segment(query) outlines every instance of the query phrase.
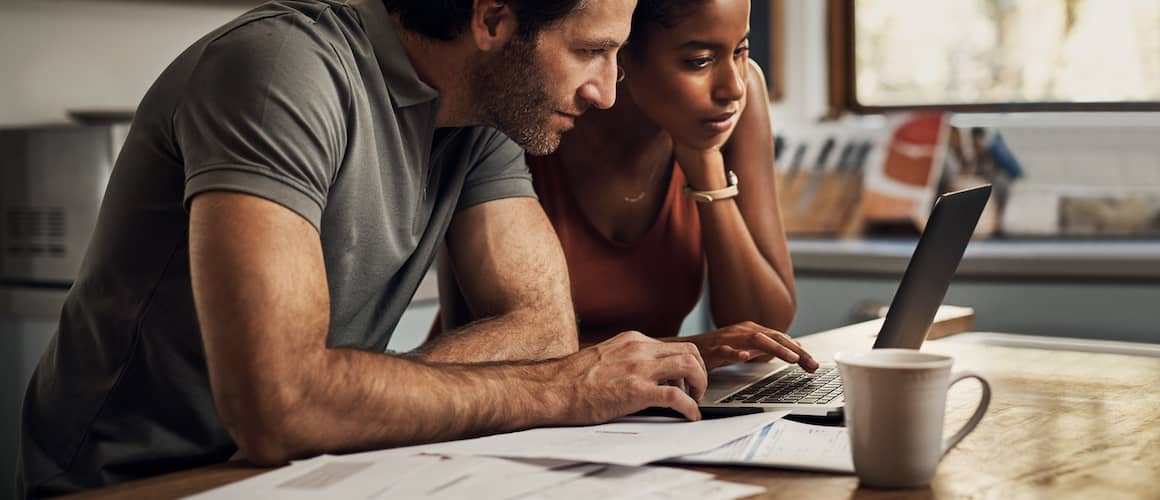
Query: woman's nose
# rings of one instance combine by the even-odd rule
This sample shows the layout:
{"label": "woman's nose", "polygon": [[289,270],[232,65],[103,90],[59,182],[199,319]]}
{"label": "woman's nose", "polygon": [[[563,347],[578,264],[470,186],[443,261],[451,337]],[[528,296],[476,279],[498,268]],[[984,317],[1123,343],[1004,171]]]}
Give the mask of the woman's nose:
{"label": "woman's nose", "polygon": [[744,97],[745,89],[745,61],[740,62],[732,62],[723,66],[714,85],[714,99],[722,101],[737,101]]}

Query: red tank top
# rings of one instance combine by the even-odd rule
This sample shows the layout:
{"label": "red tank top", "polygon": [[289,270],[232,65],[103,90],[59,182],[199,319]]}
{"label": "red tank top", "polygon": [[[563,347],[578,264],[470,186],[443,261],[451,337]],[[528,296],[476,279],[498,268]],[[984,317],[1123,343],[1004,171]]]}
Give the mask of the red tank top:
{"label": "red tank top", "polygon": [[600,342],[622,331],[637,330],[654,337],[676,336],[685,317],[698,303],[704,281],[705,267],[701,238],[701,226],[695,202],[682,194],[686,182],[682,171],[675,164],[662,207],[653,224],[638,241],[630,245],[610,241],[597,231],[581,210],[567,183],[567,178],[558,157],[527,157],[541,203],[560,239],[567,261],[582,344]]}

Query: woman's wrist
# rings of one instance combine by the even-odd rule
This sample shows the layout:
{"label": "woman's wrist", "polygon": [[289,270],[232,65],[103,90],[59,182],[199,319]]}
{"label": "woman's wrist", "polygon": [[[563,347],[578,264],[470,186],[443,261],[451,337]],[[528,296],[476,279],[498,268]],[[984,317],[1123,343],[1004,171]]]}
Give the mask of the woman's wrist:
{"label": "woman's wrist", "polygon": [[724,188],[728,186],[728,181],[723,157],[719,150],[709,150],[705,151],[688,151],[682,152],[678,151],[677,160],[685,175],[688,187],[696,191],[710,191]]}
{"label": "woman's wrist", "polygon": [[686,178],[688,187],[695,191],[712,191],[722,189],[728,187],[728,182],[726,174],[723,169],[709,169],[699,175],[690,175],[686,172]]}

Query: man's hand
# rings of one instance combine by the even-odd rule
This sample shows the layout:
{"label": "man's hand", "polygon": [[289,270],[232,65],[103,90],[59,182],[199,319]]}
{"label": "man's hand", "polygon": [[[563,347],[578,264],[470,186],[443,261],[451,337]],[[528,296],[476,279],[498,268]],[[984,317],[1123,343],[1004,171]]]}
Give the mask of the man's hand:
{"label": "man's hand", "polygon": [[674,337],[663,339],[672,342],[689,342],[697,346],[709,370],[729,364],[751,361],[765,362],[775,357],[790,363],[796,363],[809,373],[817,369],[818,363],[799,343],[783,333],[763,327],[753,322],[743,322],[698,335],[686,337]]}
{"label": "man's hand", "polygon": [[707,384],[706,368],[695,345],[679,342],[662,342],[637,332],[624,332],[609,340],[582,350],[561,360],[558,382],[570,385],[571,389],[560,392],[566,398],[564,418],[565,423],[583,425],[603,422],[651,407],[663,407],[675,409],[690,420],[700,420],[700,413],[697,402],[704,394]]}

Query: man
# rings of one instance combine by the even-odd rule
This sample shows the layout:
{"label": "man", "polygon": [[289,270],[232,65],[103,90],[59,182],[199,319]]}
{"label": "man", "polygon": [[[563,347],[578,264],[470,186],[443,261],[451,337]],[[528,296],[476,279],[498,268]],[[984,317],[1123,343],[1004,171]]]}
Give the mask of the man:
{"label": "man", "polygon": [[[297,457],[427,442],[542,425],[597,423],[651,406],[672,407],[694,420],[707,377],[695,346],[657,342],[631,332],[578,353],[563,256],[534,195],[519,147],[486,125],[501,129],[532,152],[551,152],[575,117],[594,105],[605,109],[614,102],[615,54],[628,36],[633,0],[385,0],[318,1],[268,3],[197,41],[163,73],[142,101],[108,187],[93,241],[63,311],[58,333],[39,365],[26,395],[20,478],[22,496],[60,494],[218,462],[238,454],[260,464],[280,464]],[[475,270],[460,283],[473,313],[483,319],[407,357],[384,354],[389,338],[438,247],[444,240],[455,266]]]}

